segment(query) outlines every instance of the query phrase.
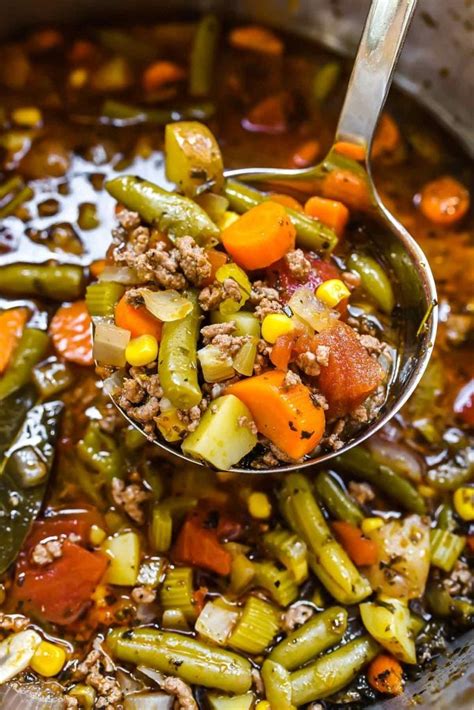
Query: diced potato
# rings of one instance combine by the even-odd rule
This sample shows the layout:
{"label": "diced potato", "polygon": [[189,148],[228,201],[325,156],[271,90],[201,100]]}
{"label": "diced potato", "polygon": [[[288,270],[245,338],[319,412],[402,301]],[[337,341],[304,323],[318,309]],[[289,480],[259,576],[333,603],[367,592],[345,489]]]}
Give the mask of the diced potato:
{"label": "diced potato", "polygon": [[132,586],[136,584],[140,565],[140,541],[136,532],[128,531],[109,538],[104,542],[103,548],[111,561],[106,574],[106,581],[111,584],[127,586]]}
{"label": "diced potato", "polygon": [[233,628],[239,617],[239,610],[234,605],[233,609],[230,605],[226,607],[215,602],[207,602],[200,614],[195,624],[195,630],[204,637],[218,644],[224,644],[231,633]]}
{"label": "diced potato", "polygon": [[254,314],[248,311],[242,311],[242,310],[232,314],[223,314],[219,311],[211,311],[211,322],[214,323],[234,322],[236,328],[233,334],[237,336],[241,336],[250,335],[259,339],[261,334],[260,322]]}
{"label": "diced potato", "polygon": [[360,605],[361,617],[368,633],[394,656],[405,663],[416,664],[416,653],[412,630],[412,622],[410,612],[406,604],[397,599],[382,596],[377,602],[368,602]]}
{"label": "diced potato", "polygon": [[120,367],[124,367],[126,363],[125,352],[131,336],[130,331],[124,329],[108,323],[99,323],[96,327],[93,346],[93,357],[100,364]]}
{"label": "diced potato", "polygon": [[183,442],[182,447],[184,453],[206,461],[220,470],[227,470],[236,464],[253,449],[257,442],[257,437],[244,422],[243,418],[250,424],[254,421],[248,409],[235,395],[225,395],[214,400],[203,416],[196,430],[190,434]]}
{"label": "diced potato", "polygon": [[166,125],[165,135],[166,175],[168,179],[178,185],[186,196],[193,197],[201,185],[210,182],[218,192],[223,184],[223,162],[220,149],[214,136],[207,126],[195,121],[184,121]]}
{"label": "diced potato", "polygon": [[203,376],[206,382],[212,383],[227,380],[235,375],[232,357],[224,353],[221,349],[216,346],[210,344],[197,351],[197,355],[200,363]]}

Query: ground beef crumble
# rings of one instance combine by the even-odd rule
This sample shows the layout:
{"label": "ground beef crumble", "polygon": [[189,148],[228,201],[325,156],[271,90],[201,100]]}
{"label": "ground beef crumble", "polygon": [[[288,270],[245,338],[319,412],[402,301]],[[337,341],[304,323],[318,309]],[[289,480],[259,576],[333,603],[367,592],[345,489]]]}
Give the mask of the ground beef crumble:
{"label": "ground beef crumble", "polygon": [[76,533],[71,533],[67,535],[62,535],[56,538],[36,544],[31,553],[31,558],[32,562],[40,566],[44,566],[49,564],[63,555],[63,545],[66,540],[75,543],[79,542],[81,538]]}
{"label": "ground beef crumble", "polygon": [[244,427],[248,428],[251,433],[255,435],[259,434],[258,433],[258,430],[256,425],[254,421],[249,419],[247,416],[241,416],[238,420],[238,424],[240,427]]}
{"label": "ground beef crumble", "polygon": [[368,483],[362,482],[350,481],[348,488],[351,495],[359,504],[363,505],[375,499],[375,493],[372,487]]}
{"label": "ground beef crumble", "polygon": [[217,336],[224,335],[232,335],[236,329],[234,320],[229,322],[218,323],[205,326],[200,330],[204,345],[210,344]]}
{"label": "ground beef crumble", "polygon": [[261,320],[263,320],[267,314],[282,312],[283,306],[279,298],[279,294],[277,290],[269,286],[263,281],[256,281],[252,286],[249,302],[251,305],[255,307],[255,315]]}
{"label": "ground beef crumble", "polygon": [[282,628],[288,633],[294,630],[299,626],[303,624],[313,616],[315,612],[314,607],[309,604],[299,603],[290,607],[287,611],[282,614]]}
{"label": "ground beef crumble", "polygon": [[156,598],[156,591],[150,587],[146,586],[140,586],[134,588],[131,593],[131,597],[136,603],[143,604],[150,604],[154,602]]}
{"label": "ground beef crumble", "polygon": [[193,238],[189,236],[185,236],[176,241],[176,246],[179,253],[179,264],[185,276],[190,283],[195,286],[199,286],[211,276],[211,264],[203,248],[198,246]]}
{"label": "ground beef crumble", "polygon": [[124,481],[115,477],[112,479],[111,490],[112,498],[117,505],[123,508],[127,515],[138,524],[143,524],[144,520],[144,512],[140,506],[150,497],[148,492],[143,489],[139,484],[133,483],[126,485]]}
{"label": "ground beef crumble", "polygon": [[303,251],[300,249],[296,249],[285,254],[284,260],[291,275],[298,281],[303,282],[309,277],[312,268],[311,263],[305,256]]}
{"label": "ground beef crumble", "polygon": [[242,295],[239,287],[235,280],[227,277],[222,283],[215,281],[201,290],[198,299],[201,307],[204,311],[215,310],[224,300],[231,299],[240,302]]}
{"label": "ground beef crumble", "polygon": [[176,677],[168,676],[160,684],[161,689],[165,692],[176,697],[176,702],[175,706],[176,710],[198,710],[198,706],[194,698],[191,687],[182,680]]}
{"label": "ground beef crumble", "polygon": [[452,595],[470,596],[474,591],[474,576],[473,572],[463,560],[457,560],[453,569],[447,578],[443,580],[443,587]]}
{"label": "ground beef crumble", "polygon": [[116,679],[110,674],[115,673],[115,667],[112,661],[102,648],[101,641],[98,637],[93,643],[93,647],[82,663],[78,665],[74,674],[76,680],[82,680],[96,691],[98,695],[95,701],[94,707],[106,710],[119,710],[122,706],[121,702],[123,696],[122,691]]}

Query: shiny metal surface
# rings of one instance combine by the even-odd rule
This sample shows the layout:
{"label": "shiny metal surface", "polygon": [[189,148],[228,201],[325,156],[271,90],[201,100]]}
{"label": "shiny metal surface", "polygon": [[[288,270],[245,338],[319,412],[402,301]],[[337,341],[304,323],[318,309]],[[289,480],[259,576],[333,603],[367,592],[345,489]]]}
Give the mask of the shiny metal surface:
{"label": "shiny metal surface", "polygon": [[[369,0],[243,0],[170,0],[165,3],[155,3],[149,0],[55,0],[1,0],[0,37],[6,37],[28,26],[50,22],[79,24],[100,19],[115,21],[124,18],[142,19],[176,12],[183,9],[194,12],[214,8],[223,13],[270,24],[318,41],[344,54],[353,55],[359,39],[363,20],[370,4]],[[473,49],[474,3],[470,0],[420,0],[398,65],[395,82],[424,105],[454,134],[470,153],[474,156],[474,53]],[[407,686],[404,695],[373,706],[375,710],[401,710],[412,707],[435,710],[472,710],[474,703],[474,632],[469,632],[456,642],[448,655],[439,659],[434,670]]]}

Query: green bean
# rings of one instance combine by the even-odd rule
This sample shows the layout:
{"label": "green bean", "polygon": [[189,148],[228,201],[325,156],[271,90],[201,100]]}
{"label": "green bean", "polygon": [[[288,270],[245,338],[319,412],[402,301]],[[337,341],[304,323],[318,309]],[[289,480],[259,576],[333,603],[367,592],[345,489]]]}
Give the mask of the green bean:
{"label": "green bean", "polygon": [[410,483],[396,474],[389,467],[377,465],[367,450],[360,446],[356,446],[345,454],[334,459],[335,466],[345,471],[356,479],[368,482],[397,502],[408,511],[423,514],[427,511],[424,499]]}
{"label": "green bean", "polygon": [[101,113],[101,119],[131,120],[137,123],[147,123],[162,126],[172,122],[184,120],[197,120],[204,121],[209,119],[215,112],[215,105],[211,102],[203,102],[184,105],[178,108],[174,107],[173,109],[159,108],[152,109],[138,106],[119,101],[115,99],[107,99],[102,106]]}
{"label": "green bean", "polygon": [[33,328],[26,328],[13,355],[13,357],[6,371],[0,379],[0,402],[24,385],[30,380],[31,372],[32,368],[43,358],[48,348],[49,342],[48,334],[43,331]]}
{"label": "green bean", "polygon": [[395,299],[392,285],[386,273],[380,264],[374,259],[368,255],[353,253],[349,258],[347,263],[349,268],[359,274],[362,286],[367,293],[384,312],[390,315],[393,309],[395,303]]}
{"label": "green bean", "polygon": [[281,665],[271,660],[265,660],[262,666],[261,673],[265,689],[265,694],[266,698],[270,703],[271,707],[280,710],[295,710],[294,706],[291,701],[292,695],[292,689],[289,672]]}
{"label": "green bean", "polygon": [[122,461],[121,456],[114,439],[102,431],[97,422],[91,422],[88,427],[83,438],[77,443],[76,450],[78,455],[82,462],[99,475],[104,484],[111,481],[115,477],[120,477],[122,472]]}
{"label": "green bean", "polygon": [[0,218],[4,218],[14,213],[16,209],[20,206],[25,202],[29,200],[34,196],[34,192],[30,186],[24,186],[11,200],[0,209]]}
{"label": "green bean", "polygon": [[142,62],[151,62],[157,55],[157,49],[152,45],[147,43],[141,38],[134,38],[128,31],[124,31],[117,29],[110,28],[108,29],[102,29],[98,31],[98,37],[103,47],[117,54],[127,57],[133,61]]}
{"label": "green bean", "polygon": [[219,238],[219,230],[203,209],[190,199],[167,191],[150,182],[131,176],[119,176],[106,183],[106,189],[115,199],[125,205],[128,209],[138,212],[147,223],[156,223],[159,229],[164,232],[173,240],[183,236],[191,236],[201,243]]}
{"label": "green bean", "polygon": [[362,636],[348,643],[332,653],[324,655],[313,663],[291,674],[290,678],[292,687],[292,702],[298,706],[320,699],[325,698],[339,691],[351,682],[358,674],[377,654],[380,648],[376,641],[368,636]]}
{"label": "green bean", "polygon": [[10,178],[0,185],[0,200],[19,188],[21,189],[24,184],[22,179],[19,175],[15,175]]}
{"label": "green bean", "polygon": [[437,516],[437,527],[443,530],[451,531],[455,529],[457,524],[455,519],[454,512],[450,504],[446,503],[440,507]]}
{"label": "green bean", "polygon": [[0,460],[11,445],[29,409],[34,405],[36,398],[35,389],[33,385],[26,385],[5,398],[0,409]]}
{"label": "green bean", "polygon": [[274,647],[269,655],[270,659],[280,664],[288,670],[292,671],[318,655],[323,651],[339,642],[346,630],[348,614],[345,608],[334,606],[316,615],[289,635]]}
{"label": "green bean", "polygon": [[191,51],[189,85],[189,92],[191,96],[196,97],[205,96],[210,93],[212,86],[217,47],[220,33],[220,24],[216,16],[212,14],[208,14],[203,16],[198,24],[194,37],[193,44]]}
{"label": "green bean", "polygon": [[50,298],[57,301],[72,300],[79,298],[84,290],[84,277],[82,267],[76,265],[54,264],[26,264],[16,263],[0,267],[0,291],[1,295],[14,296],[18,295]]}
{"label": "green bean", "polygon": [[314,497],[307,479],[302,474],[294,473],[288,475],[285,479],[281,494],[282,511],[291,527],[305,540],[309,551],[309,564],[322,583],[335,598],[338,602],[346,604],[357,603],[369,595],[372,591],[369,583],[359,572],[343,549],[333,536]]}
{"label": "green bean", "polygon": [[263,539],[263,544],[266,551],[273,557],[281,562],[289,571],[297,584],[301,584],[308,577],[307,547],[304,541],[295,534],[283,529],[275,529],[264,534]]}
{"label": "green bean", "polygon": [[313,95],[317,101],[321,103],[325,101],[334,89],[340,77],[342,68],[340,62],[336,62],[332,61],[325,64],[317,70],[313,80]]}
{"label": "green bean", "polygon": [[464,624],[471,624],[474,617],[474,605],[469,601],[452,597],[447,590],[443,587],[441,583],[432,581],[427,587],[425,597],[430,611],[435,615],[441,618],[449,618]]}
{"label": "green bean", "polygon": [[[60,417],[64,406],[62,402],[55,401],[39,405],[29,411],[14,443],[14,450],[5,462],[0,479],[0,504],[4,522],[0,530],[0,573],[3,574],[16,557],[42,505],[55,454],[55,444],[59,431]],[[33,471],[34,478],[30,477]]]}
{"label": "green bean", "polygon": [[465,483],[472,481],[474,474],[474,460],[471,460],[470,450],[467,448],[456,453],[456,457],[446,463],[441,464],[435,468],[429,470],[427,476],[427,481],[434,487],[444,492],[448,492],[453,491]]}
{"label": "green bean", "polygon": [[321,471],[317,476],[315,480],[315,488],[318,495],[333,517],[339,520],[344,520],[356,526],[360,524],[364,517],[358,506],[346,493],[334,478],[327,472]]}
{"label": "green bean", "polygon": [[197,341],[199,336],[200,318],[200,310],[197,300],[196,294],[190,292],[189,297],[193,302],[193,310],[184,318],[178,321],[164,323],[162,333],[159,354],[158,372],[165,396],[177,409],[187,409],[199,404],[202,394],[198,381],[197,360]]}
{"label": "green bean", "polygon": [[176,676],[188,683],[222,690],[230,693],[243,694],[250,689],[252,681],[250,662],[233,652],[209,646],[194,638],[173,632],[162,632],[155,629],[133,628],[126,629],[113,629],[107,636],[107,643],[113,655],[123,661],[150,667],[166,674]]}
{"label": "green bean", "polygon": [[[305,249],[320,252],[331,252],[339,241],[334,231],[313,218],[298,212],[290,208],[285,208],[293,223],[297,234],[296,239],[297,245]],[[225,182],[224,192],[232,209],[240,213],[244,212],[272,197],[255,189],[231,179]]]}

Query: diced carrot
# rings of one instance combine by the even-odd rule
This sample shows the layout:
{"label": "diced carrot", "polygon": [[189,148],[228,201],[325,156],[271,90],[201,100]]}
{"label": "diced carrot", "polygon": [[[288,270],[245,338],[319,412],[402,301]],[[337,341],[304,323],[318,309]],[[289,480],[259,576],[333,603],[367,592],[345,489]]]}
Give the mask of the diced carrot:
{"label": "diced carrot", "polygon": [[286,372],[291,358],[292,351],[294,340],[293,334],[286,334],[278,337],[271,350],[270,359],[273,365],[279,370]]}
{"label": "diced carrot", "polygon": [[322,182],[322,193],[324,197],[339,200],[349,207],[358,210],[367,210],[371,205],[371,200],[366,181],[363,176],[355,173],[347,169],[334,169],[329,172]]}
{"label": "diced carrot", "polygon": [[365,159],[366,151],[364,146],[347,141],[339,141],[334,144],[334,151],[346,157],[356,161],[362,161]]}
{"label": "diced carrot", "polygon": [[349,218],[349,211],[343,203],[336,200],[314,196],[307,200],[304,207],[304,211],[310,216],[317,219],[327,226],[333,229],[340,238],[342,237]]}
{"label": "diced carrot", "polygon": [[375,542],[363,536],[361,530],[357,527],[345,521],[333,521],[332,527],[337,537],[353,562],[358,566],[364,566],[374,564],[377,560],[377,547]]}
{"label": "diced carrot", "polygon": [[207,595],[209,591],[207,587],[200,586],[193,594],[193,600],[197,614],[200,614],[205,604],[205,600]]}
{"label": "diced carrot", "polygon": [[302,168],[312,165],[316,160],[320,152],[320,145],[316,138],[305,142],[299,146],[293,155],[292,160],[297,167]]}
{"label": "diced carrot", "polygon": [[9,363],[14,351],[23,332],[24,327],[28,318],[28,310],[25,308],[15,308],[0,313],[0,374],[4,372]]}
{"label": "diced carrot", "polygon": [[329,328],[321,332],[316,336],[317,344],[329,347],[328,366],[322,366],[318,381],[319,388],[328,401],[329,413],[332,418],[342,417],[357,408],[368,396],[374,392],[384,378],[384,373],[378,362],[369,355],[367,351],[361,344],[354,330],[346,324],[340,321],[336,321]]}
{"label": "diced carrot", "polygon": [[63,41],[63,35],[58,30],[51,28],[47,28],[36,31],[29,39],[29,45],[32,51],[36,51],[40,52],[47,51],[59,46]]}
{"label": "diced carrot", "polygon": [[142,83],[145,90],[150,93],[157,90],[170,83],[178,82],[185,78],[186,73],[182,67],[173,62],[165,60],[160,60],[149,65],[144,71],[142,79]]}
{"label": "diced carrot", "polygon": [[226,250],[238,265],[250,270],[264,268],[277,261],[289,251],[294,248],[296,231],[283,206],[270,200],[254,207],[245,213],[222,232],[221,239]]}
{"label": "diced carrot", "polygon": [[226,263],[228,258],[226,253],[222,251],[215,249],[210,249],[206,250],[206,255],[209,260],[211,264],[211,272],[210,276],[206,280],[202,282],[202,285],[205,286],[212,284],[215,279],[215,276],[218,269]]}
{"label": "diced carrot", "polygon": [[368,681],[372,688],[382,693],[393,695],[400,695],[403,691],[403,671],[401,665],[393,656],[386,654],[379,654],[371,663],[368,670]]}
{"label": "diced carrot", "polygon": [[285,207],[293,209],[300,212],[304,211],[301,203],[293,197],[289,195],[282,193],[270,193],[270,200],[279,204]]}
{"label": "diced carrot", "polygon": [[283,54],[284,46],[281,40],[269,29],[256,25],[238,27],[232,30],[229,35],[229,41],[232,46],[239,49],[254,51],[271,55],[278,56]]}
{"label": "diced carrot", "polygon": [[439,225],[450,225],[454,224],[462,219],[468,211],[470,204],[470,198],[469,191],[458,181],[450,176],[443,176],[426,184],[421,192],[419,203],[420,209],[424,216],[432,222]]}
{"label": "diced carrot", "polygon": [[371,157],[376,158],[386,154],[393,153],[400,144],[401,138],[399,129],[395,121],[389,114],[384,112],[381,117],[373,140],[371,152]]}
{"label": "diced carrot", "polygon": [[96,53],[96,46],[88,40],[76,40],[72,46],[68,56],[69,61],[74,64],[81,64],[86,63],[94,57]]}
{"label": "diced carrot", "polygon": [[88,366],[93,364],[92,345],[91,319],[85,301],[81,300],[59,308],[52,319],[49,329],[55,349],[65,359],[80,365]]}
{"label": "diced carrot", "polygon": [[132,339],[144,335],[154,335],[159,342],[161,336],[162,326],[162,322],[150,313],[145,306],[140,306],[136,308],[127,302],[124,295],[117,304],[115,308],[115,325],[131,332]]}
{"label": "diced carrot", "polygon": [[272,135],[278,135],[286,132],[288,128],[288,114],[291,108],[291,100],[287,92],[279,92],[279,93],[268,96],[257,103],[242,120],[242,126],[250,132],[265,133]]}
{"label": "diced carrot", "polygon": [[273,370],[261,375],[247,378],[229,386],[226,391],[236,396],[249,408],[259,431],[290,457],[295,460],[299,459],[312,451],[322,438],[325,426],[324,411],[313,404],[309,390],[303,383],[286,387],[284,383],[285,372]]}
{"label": "diced carrot", "polygon": [[220,544],[215,529],[203,527],[199,513],[192,513],[186,520],[181,529],[172,551],[172,559],[176,562],[193,565],[206,569],[221,575],[228,575],[231,570],[231,554]]}
{"label": "diced carrot", "polygon": [[92,276],[97,279],[103,271],[107,263],[108,262],[104,259],[100,259],[95,261],[90,264],[89,269]]}

